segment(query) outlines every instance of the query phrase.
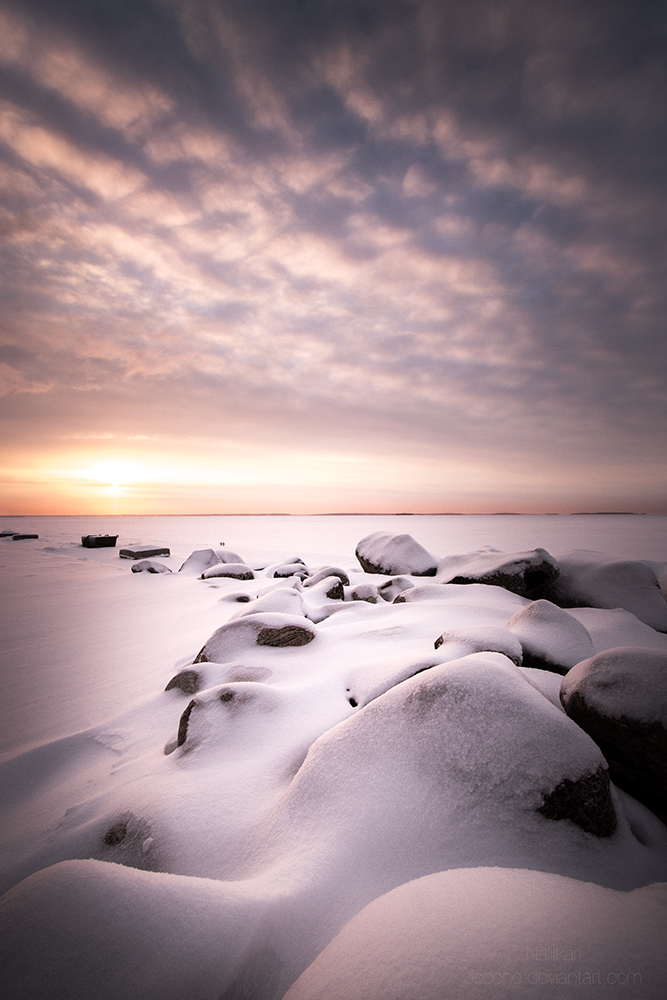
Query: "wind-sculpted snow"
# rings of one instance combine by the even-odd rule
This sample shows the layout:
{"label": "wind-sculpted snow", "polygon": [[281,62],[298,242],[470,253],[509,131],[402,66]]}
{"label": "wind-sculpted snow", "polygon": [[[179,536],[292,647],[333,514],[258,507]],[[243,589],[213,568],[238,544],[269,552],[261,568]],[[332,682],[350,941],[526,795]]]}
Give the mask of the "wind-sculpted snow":
{"label": "wind-sculpted snow", "polygon": [[655,570],[645,561],[615,561],[606,559],[596,552],[578,550],[558,558],[559,575],[544,595],[564,607],[589,606],[607,609],[623,608],[654,629],[667,633],[667,606]]}
{"label": "wind-sculpted snow", "polygon": [[284,1000],[433,1000],[464,997],[468,1000],[508,997],[524,1000],[545,997],[563,1000],[579,995],[602,997],[632,996],[647,1000],[662,1000],[667,976],[667,952],[664,947],[664,928],[667,923],[667,885],[655,885],[625,893],[559,876],[530,871],[494,868],[475,868],[437,873],[408,883],[373,901],[353,919],[291,988]]}
{"label": "wind-sculpted snow", "polygon": [[[124,575],[138,602],[159,587],[160,621],[144,623],[156,636],[186,596],[194,623],[189,654],[166,662],[153,694],[106,722],[14,757],[0,767],[0,790],[6,818],[1,857],[0,948],[9,1000],[131,1000],[271,1000],[316,998],[447,997],[469,1000],[491,995],[482,977],[498,970],[518,975],[516,997],[548,995],[526,977],[543,967],[525,957],[525,947],[566,946],[565,929],[600,969],[622,954],[624,971],[642,973],[648,999],[657,998],[657,940],[651,924],[664,914],[664,893],[650,884],[667,880],[667,832],[650,797],[641,802],[614,787],[614,767],[591,726],[579,722],[564,692],[581,688],[600,654],[608,671],[625,652],[600,653],[648,636],[634,686],[632,671],[624,668],[628,713],[645,720],[664,696],[667,637],[624,610],[558,607],[491,582],[428,582],[399,566],[383,585],[340,552],[319,565],[283,555],[246,561],[222,560],[217,549],[197,549],[177,573]],[[522,574],[536,559],[486,551],[497,567],[522,565]],[[215,571],[240,564],[252,567],[253,578],[232,578]],[[386,953],[373,943],[383,927],[392,946]],[[665,768],[649,754],[655,788]],[[410,923],[423,908],[423,934]],[[626,922],[633,930],[619,946]]]}

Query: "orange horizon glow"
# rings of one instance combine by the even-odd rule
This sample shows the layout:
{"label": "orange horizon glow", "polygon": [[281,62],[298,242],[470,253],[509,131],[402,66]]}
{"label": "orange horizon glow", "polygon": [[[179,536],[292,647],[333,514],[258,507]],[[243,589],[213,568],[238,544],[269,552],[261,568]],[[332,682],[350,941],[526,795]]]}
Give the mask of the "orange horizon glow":
{"label": "orange horizon glow", "polygon": [[483,467],[462,461],[439,462],[409,455],[370,460],[351,454],[336,454],[256,448],[243,454],[230,452],[213,462],[192,449],[190,453],[148,453],[139,449],[108,454],[92,451],[64,451],[59,463],[34,456],[26,467],[0,470],[0,516],[41,516],[186,515],[339,514],[560,514],[592,512],[667,514],[667,506],[656,498],[632,496],[627,484],[612,503],[601,504],[594,494],[577,488],[576,475],[562,476],[549,492],[539,477],[501,471],[491,460]]}

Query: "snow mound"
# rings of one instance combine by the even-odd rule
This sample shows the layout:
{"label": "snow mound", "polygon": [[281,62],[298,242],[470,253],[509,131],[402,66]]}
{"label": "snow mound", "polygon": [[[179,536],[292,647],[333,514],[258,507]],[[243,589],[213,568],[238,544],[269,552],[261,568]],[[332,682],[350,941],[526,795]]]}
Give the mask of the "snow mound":
{"label": "snow mound", "polygon": [[655,884],[625,893],[556,875],[516,869],[476,868],[436,873],[410,882],[375,900],[350,921],[289,990],[284,1000],[443,1000],[451,997],[463,1000],[569,998],[583,989],[605,1000],[630,994],[646,1000],[662,1000],[667,972],[667,950],[664,946],[664,928],[667,924],[667,884]]}
{"label": "snow mound", "polygon": [[311,623],[304,618],[294,615],[275,613],[255,613],[229,622],[217,629],[204,645],[195,659],[194,663],[211,661],[221,663],[234,659],[258,646],[277,647],[297,647],[306,645],[315,639],[315,633]]}
{"label": "snow mound", "polygon": [[638,619],[633,613],[620,608],[611,610],[592,608],[569,608],[568,613],[584,625],[589,633],[596,653],[613,648],[632,645],[663,650],[667,650],[667,635],[658,632]]}
{"label": "snow mound", "polygon": [[561,687],[561,700],[567,714],[597,742],[608,761],[612,779],[622,788],[654,810],[662,819],[667,819],[667,652],[644,648],[622,647],[600,653],[574,667],[563,680]]}
{"label": "snow mound", "polygon": [[599,553],[582,550],[577,550],[559,557],[560,576],[550,587],[547,596],[555,603],[565,607],[584,605],[605,609],[623,608],[633,614],[641,621],[660,632],[667,632],[667,605],[654,570],[643,561],[610,561]]}
{"label": "snow mound", "polygon": [[502,587],[524,597],[529,596],[556,578],[559,572],[558,563],[547,551],[541,548],[525,552],[511,553],[501,552],[488,547],[466,554],[447,556],[437,564],[437,582],[461,584],[480,583]]}
{"label": "snow mound", "polygon": [[233,614],[232,619],[265,612],[274,612],[301,617],[305,617],[302,598],[298,591],[290,587],[282,587],[262,594],[255,599],[245,602],[243,608]]}
{"label": "snow mound", "polygon": [[93,860],[72,860],[57,864],[30,877],[0,899],[0,922],[4,946],[12,959],[2,964],[5,995],[13,1000],[65,997],[71,1000],[178,1000],[217,997],[230,985],[243,963],[262,908],[255,905],[238,905],[238,892],[217,881],[142,871]]}
{"label": "snow mound", "polygon": [[163,563],[157,560],[149,559],[144,559],[132,564],[131,569],[133,573],[147,572],[153,574],[163,574],[172,572],[171,568],[167,566]]}
{"label": "snow mound", "polygon": [[443,661],[457,659],[471,653],[486,651],[493,651],[502,653],[519,666],[523,658],[521,642],[506,629],[495,626],[476,625],[472,627],[446,630],[434,642],[434,648],[438,650],[442,656]]}
{"label": "snow mound", "polygon": [[255,574],[251,568],[244,564],[239,562],[222,562],[204,570],[201,575],[201,579],[205,580],[218,577],[245,580],[251,580],[255,578]]}
{"label": "snow mound", "polygon": [[409,534],[394,535],[383,531],[378,531],[367,536],[358,543],[355,554],[363,570],[368,573],[390,575],[405,574],[415,576],[434,576],[436,572],[437,560]]}
{"label": "snow mound", "polygon": [[581,622],[549,601],[538,599],[511,617],[506,628],[517,636],[523,650],[523,662],[525,666],[543,668],[564,673],[576,664],[595,653],[590,634]]}

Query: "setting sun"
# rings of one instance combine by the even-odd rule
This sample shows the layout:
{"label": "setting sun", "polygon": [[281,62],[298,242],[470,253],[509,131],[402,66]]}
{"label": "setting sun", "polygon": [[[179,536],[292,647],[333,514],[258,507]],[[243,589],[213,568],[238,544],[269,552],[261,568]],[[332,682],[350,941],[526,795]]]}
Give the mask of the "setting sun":
{"label": "setting sun", "polygon": [[107,484],[116,489],[128,483],[140,480],[142,476],[138,467],[127,462],[114,460],[101,463],[89,469],[84,472],[85,477],[91,479]]}

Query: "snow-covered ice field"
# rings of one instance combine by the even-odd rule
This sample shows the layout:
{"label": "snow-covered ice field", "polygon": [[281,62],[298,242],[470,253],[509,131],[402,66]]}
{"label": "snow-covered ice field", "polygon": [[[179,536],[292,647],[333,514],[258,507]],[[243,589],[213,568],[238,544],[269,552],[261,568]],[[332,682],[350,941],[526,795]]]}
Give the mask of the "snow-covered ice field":
{"label": "snow-covered ice field", "polygon": [[[0,950],[7,997],[165,1000],[467,1000],[488,997],[626,997],[661,1000],[667,992],[667,603],[667,516],[414,516],[124,517],[0,518],[0,530],[39,534],[39,539],[0,538],[2,602],[0,776]],[[135,544],[170,547],[170,557],[156,556],[149,573],[118,552]],[[117,548],[83,549],[82,534],[118,534]]]}

